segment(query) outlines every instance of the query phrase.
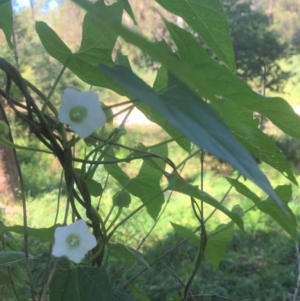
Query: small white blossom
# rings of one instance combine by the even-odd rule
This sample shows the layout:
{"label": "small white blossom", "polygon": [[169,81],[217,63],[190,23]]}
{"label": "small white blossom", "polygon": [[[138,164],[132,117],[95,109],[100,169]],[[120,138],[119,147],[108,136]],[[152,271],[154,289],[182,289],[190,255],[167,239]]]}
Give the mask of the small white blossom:
{"label": "small white blossom", "polygon": [[95,92],[91,91],[80,92],[76,90],[71,88],[66,88],[64,92],[62,99],[62,106],[59,112],[58,116],[58,120],[62,123],[68,124],[72,129],[75,132],[82,138],[86,138],[90,135],[96,130],[101,127],[106,123],[106,116],[100,104],[98,96]]}
{"label": "small white blossom", "polygon": [[56,228],[55,233],[55,243],[52,252],[53,256],[57,257],[66,256],[75,263],[79,263],[84,257],[87,252],[95,247],[97,244],[96,238],[94,236],[89,230],[86,222],[82,220],[79,220],[69,225]]}

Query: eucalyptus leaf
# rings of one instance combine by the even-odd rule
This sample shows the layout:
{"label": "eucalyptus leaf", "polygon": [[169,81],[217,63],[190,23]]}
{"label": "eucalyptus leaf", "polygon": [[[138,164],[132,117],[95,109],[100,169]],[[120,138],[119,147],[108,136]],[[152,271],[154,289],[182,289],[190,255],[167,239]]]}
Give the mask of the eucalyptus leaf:
{"label": "eucalyptus leaf", "polygon": [[79,266],[71,269],[63,270],[59,270],[55,272],[53,279],[50,285],[50,301],[99,301],[97,300],[114,301],[113,291],[106,272],[105,268],[101,267],[91,267],[85,266],[83,267]]}
{"label": "eucalyptus leaf", "polygon": [[[150,42],[138,34],[133,32],[121,25],[116,23],[110,16],[101,14],[102,18],[98,18],[98,22],[106,25],[128,42],[136,46],[166,67],[176,78],[180,80],[196,94],[213,101],[219,101],[220,96],[233,101],[243,104],[251,110],[259,112],[269,117],[276,124],[285,131],[300,137],[300,118],[285,101],[279,98],[272,98],[272,103],[268,99],[256,93],[226,68],[216,62],[202,49],[194,38],[187,32],[174,25],[177,31],[183,31],[184,35],[188,34],[190,39],[194,45],[198,45],[198,49],[192,48],[192,53],[199,62],[195,67],[189,60],[180,60],[163,47],[159,47],[155,44]],[[261,172],[253,159],[249,159],[249,154],[237,150],[239,159],[238,160],[233,156],[226,156],[229,163],[239,170],[243,175],[251,180],[275,200],[283,209],[282,202],[277,196],[265,175]],[[102,65],[101,70],[111,77],[126,89],[136,92],[145,99],[145,95],[143,89],[136,89],[140,83],[145,89],[145,84],[139,79],[133,80],[132,76],[126,81],[126,76],[130,70],[122,69],[122,74],[117,74],[121,67],[113,70],[103,66]],[[90,3],[84,0],[72,0],[76,3],[89,11],[93,11]],[[162,106],[160,99],[156,98],[155,102],[156,108],[160,113],[165,112],[166,108]],[[149,104],[153,104],[154,98],[152,92],[147,88]],[[274,113],[273,101],[275,101],[278,112]],[[194,142],[195,138],[193,134],[192,141],[201,146],[204,143]],[[94,18],[98,17],[100,12],[94,11]],[[232,145],[227,140],[226,146]],[[186,133],[190,138],[190,132]],[[216,151],[217,147],[212,147]],[[224,154],[220,157],[224,159]],[[176,119],[177,115],[172,117]],[[284,124],[285,120],[288,125]],[[240,144],[238,149],[241,150]],[[295,123],[299,125],[295,127]],[[228,137],[232,137],[231,133]],[[286,211],[286,215],[290,214]]]}
{"label": "eucalyptus leaf", "polygon": [[198,33],[201,38],[212,51],[233,71],[235,71],[235,64],[234,51],[228,29],[228,25],[226,16],[221,3],[219,0],[156,0],[158,3],[170,12],[182,17],[192,29]]}
{"label": "eucalyptus leaf", "polygon": [[[167,121],[165,117],[146,103],[144,102],[136,102],[135,105],[149,120],[157,124],[167,132],[178,144],[180,146],[189,153],[191,146],[191,142],[185,137],[175,128]],[[155,81],[152,88],[156,91],[161,91],[167,88],[168,82],[168,72],[164,67],[160,67],[157,74]],[[162,47],[167,47],[164,42]],[[170,50],[172,49],[167,49]]]}
{"label": "eucalyptus leaf", "polygon": [[245,176],[250,179],[271,196],[280,204],[282,203],[280,199],[275,194],[267,178],[260,170],[257,164],[251,155],[239,144],[223,122],[210,107],[206,103],[183,84],[173,77],[169,75],[169,82],[165,92],[159,95],[138,77],[127,68],[120,66],[114,66],[113,69],[103,65],[98,67],[106,74],[115,80],[129,92],[155,109],[160,112],[161,115],[165,117],[167,121],[180,131],[188,138],[199,146],[204,148],[209,152],[223,159],[231,164]]}
{"label": "eucalyptus leaf", "polygon": [[185,151],[189,152],[191,147],[191,143],[187,138],[183,136],[181,132],[171,125],[166,119],[166,118],[157,111],[147,104],[143,102],[136,102],[135,105],[150,121],[155,123],[158,125],[168,133],[175,140],[178,145],[182,147]]}

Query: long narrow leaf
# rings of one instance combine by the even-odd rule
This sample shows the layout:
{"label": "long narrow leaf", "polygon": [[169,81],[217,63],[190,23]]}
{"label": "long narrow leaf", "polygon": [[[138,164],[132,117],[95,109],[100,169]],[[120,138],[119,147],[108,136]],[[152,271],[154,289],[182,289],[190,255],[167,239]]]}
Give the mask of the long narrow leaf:
{"label": "long narrow leaf", "polygon": [[205,102],[199,98],[184,85],[178,81],[170,81],[165,94],[161,97],[130,70],[122,66],[115,66],[111,68],[102,65],[98,68],[108,76],[112,78],[131,94],[151,106],[158,111],[176,128],[184,134],[188,138],[199,146],[204,148],[211,153],[225,160],[231,164],[245,176],[250,179],[266,192],[280,204],[281,202],[274,192],[267,178],[259,169],[257,164],[250,154],[238,143],[232,134],[221,120]]}

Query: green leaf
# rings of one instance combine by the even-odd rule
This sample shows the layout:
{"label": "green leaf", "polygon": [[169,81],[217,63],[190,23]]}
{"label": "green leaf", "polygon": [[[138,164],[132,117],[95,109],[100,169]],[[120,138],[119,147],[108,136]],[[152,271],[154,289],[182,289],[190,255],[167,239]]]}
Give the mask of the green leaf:
{"label": "green leaf", "polygon": [[64,65],[65,65],[76,75],[82,80],[89,84],[114,89],[115,85],[107,78],[96,69],[96,67],[82,59],[82,55],[74,54],[71,51],[51,28],[45,23],[39,20],[36,24],[36,30],[43,45],[46,51],[54,58]]}
{"label": "green leaf", "polygon": [[41,21],[37,21],[35,24],[35,28],[43,45],[48,53],[53,57],[64,64],[66,63],[68,58],[72,53],[72,52],[67,46],[59,37],[46,23]]}
{"label": "green leaf", "polygon": [[[193,86],[193,89],[198,92],[204,97],[209,99],[213,102],[220,102],[220,98],[231,101],[245,108],[254,112],[258,112],[268,118],[285,133],[300,140],[300,118],[286,101],[278,97],[266,97],[255,92],[245,83],[228,70],[213,60],[194,38],[191,34],[171,23],[165,22],[178,49],[181,59],[188,63],[191,69],[189,74],[185,74],[185,81],[189,81],[189,87]],[[180,68],[180,64],[177,62],[177,69],[182,73],[186,71]],[[176,76],[181,76],[175,71]],[[190,77],[196,77],[197,81]]]}
{"label": "green leaf", "polygon": [[[208,238],[205,251],[205,256],[208,261],[213,267],[215,269],[217,269],[219,265],[223,258],[227,256],[226,248],[228,241],[232,238],[234,225],[231,223],[227,225],[220,224],[216,229],[216,234],[213,234]],[[219,230],[222,229],[223,227],[223,230]]]}
{"label": "green leaf", "polygon": [[[186,138],[175,128],[156,110],[150,106],[143,102],[136,102],[135,104],[138,109],[151,121],[157,124],[162,128],[173,138],[174,138],[178,145],[188,152],[190,151],[191,145],[190,141]],[[155,81],[152,88],[156,91],[160,91],[166,88],[168,83],[168,72],[164,67],[160,67],[157,74]],[[168,47],[164,46],[164,42],[162,47]]]}
{"label": "green leaf", "polygon": [[138,24],[135,17],[129,2],[128,0],[124,0],[125,2],[125,6],[124,8],[125,10],[128,14],[134,23],[134,25],[136,25],[137,27]]}
{"label": "green leaf", "polygon": [[245,176],[250,179],[280,203],[281,202],[274,192],[267,178],[260,170],[257,164],[253,158],[236,140],[223,122],[205,102],[194,94],[184,85],[169,75],[169,83],[165,92],[159,96],[139,78],[128,69],[121,66],[115,66],[111,68],[104,66],[98,67],[105,73],[113,78],[129,92],[155,109],[170,122],[173,126],[179,130],[188,138],[199,146],[204,148],[209,152],[223,159],[231,164]]}
{"label": "green leaf", "polygon": [[156,0],[159,4],[169,11],[183,18],[192,29],[198,33],[201,38],[212,51],[233,71],[235,71],[235,61],[233,48],[230,36],[229,35],[227,20],[224,10],[219,0]]}
{"label": "green leaf", "polygon": [[171,222],[171,224],[174,230],[182,237],[189,240],[191,242],[198,248],[200,247],[200,238],[189,229],[181,225],[177,224]]}
{"label": "green leaf", "polygon": [[[86,183],[88,190],[91,196],[97,197],[101,195],[103,193],[103,189],[101,183],[99,183],[93,179],[91,179],[89,178],[87,182],[85,179],[86,175],[84,174],[84,170],[77,168],[74,169],[74,170],[78,176],[82,178]],[[88,143],[89,141],[87,140],[84,142]]]}
{"label": "green leaf", "polygon": [[[112,51],[117,39],[117,35],[115,33],[108,29],[108,27],[104,25],[101,26],[93,17],[93,13],[87,12],[84,18],[81,45],[79,50],[77,53],[78,57],[90,64],[95,65],[101,62],[105,64],[112,65],[112,60],[111,55]],[[99,1],[94,3],[93,9],[101,11],[108,14],[119,24],[121,24],[122,12],[123,12],[124,2],[122,1],[117,2],[109,6],[105,6],[104,2]]]}
{"label": "green leaf", "polygon": [[[117,163],[115,164],[105,164],[104,167],[107,172],[114,178],[124,187],[124,185],[127,185],[130,180],[130,179],[126,173],[121,169]],[[118,159],[115,156],[115,154],[112,147],[110,147],[108,151],[106,153],[105,160],[112,160],[112,158]]]}
{"label": "green leaf", "polygon": [[[161,207],[164,202],[164,196],[161,189],[160,184],[160,180],[162,176],[165,166],[165,162],[160,159],[153,159],[151,160],[144,160],[141,168],[138,174],[134,179],[130,179],[118,165],[119,164],[106,164],[104,167],[108,173],[118,181],[122,186],[125,189],[131,194],[141,199],[142,202],[146,204],[145,206],[149,215],[154,219],[156,219],[160,211]],[[151,152],[157,153],[163,156],[167,156],[167,146],[168,145],[164,144],[154,149],[148,150]],[[115,157],[115,156],[111,147],[104,159],[109,160]],[[156,197],[149,202],[148,202],[152,197]],[[143,186],[143,189],[139,188]]]}
{"label": "green leaf", "polygon": [[272,139],[259,129],[259,120],[253,118],[253,112],[227,100],[222,102],[214,102],[212,105],[220,114],[223,118],[225,122],[240,143],[252,154],[280,172],[288,179],[295,184],[298,185],[290,164],[286,159],[282,151],[280,150]]}
{"label": "green leaf", "polygon": [[[279,197],[283,200],[283,208],[280,206],[270,197],[265,200],[262,200],[244,184],[235,179],[227,178],[229,182],[236,190],[238,192],[253,201],[259,210],[267,214],[273,218],[292,238],[297,239],[297,223],[295,215],[289,207],[287,203],[291,200],[292,194],[292,189],[291,185],[276,186],[275,191]],[[290,213],[286,216],[285,212]]]}
{"label": "green leaf", "polygon": [[[27,227],[28,236],[37,238],[51,242],[54,242],[54,233],[57,227],[61,226],[62,225],[58,224],[48,228],[33,228]],[[0,234],[5,231],[7,231],[24,235],[24,226],[14,225],[16,226],[10,226],[0,227]]]}
{"label": "green leaf", "polygon": [[[0,251],[0,266],[9,266],[22,260],[25,259],[25,254],[24,252],[12,251]],[[33,259],[34,257],[31,255],[29,255],[29,259]]]}
{"label": "green leaf", "polygon": [[103,192],[103,189],[101,183],[99,183],[93,179],[89,179],[87,183],[87,185],[89,192],[92,196],[96,197],[100,196]]}
{"label": "green leaf", "polygon": [[182,135],[182,133],[171,125],[164,116],[163,116],[156,110],[147,104],[142,102],[136,102],[135,105],[149,120],[155,123],[165,130],[178,144],[180,146],[186,151],[189,152],[191,147],[191,144],[189,140]]}
{"label": "green leaf", "polygon": [[173,172],[173,173],[167,176],[169,183],[168,189],[172,190],[177,191],[200,200],[206,203],[219,210],[229,217],[232,221],[236,223],[240,229],[244,232],[244,227],[243,220],[236,214],[230,211],[224,206],[219,202],[205,192],[198,189],[197,186],[194,186],[190,184],[185,180],[177,173]]}
{"label": "green leaf", "polygon": [[[139,172],[138,175],[129,182],[126,188],[127,191],[136,196],[140,198],[145,205],[148,213],[155,221],[159,213],[164,202],[164,196],[161,189],[160,185],[160,181],[162,177],[165,167],[166,163],[162,159],[155,158],[151,159],[145,159]],[[167,157],[168,153],[168,148],[167,144],[163,144],[158,147],[148,150],[151,152]],[[148,202],[152,197],[156,197],[149,202]],[[143,187],[143,189],[140,188]]]}
{"label": "green leaf", "polygon": [[141,301],[151,301],[147,295],[143,292],[138,289],[137,288],[137,287],[132,284],[129,284],[130,290],[131,288],[132,293],[136,300]]}
{"label": "green leaf", "polygon": [[120,254],[125,260],[128,265],[131,266],[136,262],[137,262],[142,265],[147,267],[150,271],[150,267],[143,257],[142,254],[135,250],[129,247],[119,243],[115,243],[117,244],[110,244],[111,249],[114,250]]}
{"label": "green leaf", "polygon": [[10,48],[13,49],[13,45],[11,41],[13,26],[13,18],[12,5],[11,1],[7,0],[9,1],[2,1],[0,4],[0,27],[3,31],[5,35],[6,39],[7,42]]}
{"label": "green leaf", "polygon": [[124,207],[128,208],[131,202],[131,196],[126,190],[122,189],[114,194],[113,199],[113,205],[116,206],[120,207]]}
{"label": "green leaf", "polygon": [[226,179],[236,190],[238,192],[243,195],[247,198],[251,200],[256,204],[260,202],[261,200],[256,194],[245,185],[237,180],[235,179],[230,178],[226,177]]}
{"label": "green leaf", "polygon": [[[105,24],[128,42],[136,46],[166,67],[171,72],[197,94],[213,101],[217,101],[217,96],[230,96],[232,100],[239,101],[244,100],[249,103],[248,100],[254,98],[257,94],[254,92],[245,84],[229,71],[211,59],[207,54],[203,56],[205,63],[201,64],[196,68],[187,62],[178,60],[174,55],[166,51],[164,47],[157,47],[157,45],[148,41],[140,35],[129,30],[123,26],[118,24],[108,15],[101,14],[102,18],[98,19],[99,23]],[[281,207],[282,202],[275,193],[266,177],[259,169],[252,159],[241,159],[236,162],[233,157],[233,162],[228,161],[243,174],[259,186],[263,190],[277,201]],[[91,4],[84,0],[72,0],[77,4],[90,11],[91,11]],[[115,71],[109,74],[120,81],[124,78],[124,73],[118,78]],[[199,61],[200,54],[200,62],[203,54],[199,49],[199,53],[192,51]],[[253,103],[254,107],[260,100],[264,101],[264,97],[256,96],[260,98]],[[94,17],[96,18],[100,12],[94,10]],[[132,78],[127,84],[132,88]],[[283,101],[285,107],[289,105]],[[270,102],[268,102],[268,108],[270,108]],[[292,117],[295,120],[296,113]],[[300,119],[298,116],[297,119],[299,124]],[[197,145],[203,144],[198,141]],[[193,36],[191,40],[195,41]],[[238,93],[240,89],[242,93]],[[299,131],[299,139],[300,137],[300,129]],[[157,99],[158,103],[161,101]],[[236,86],[238,86],[238,92]],[[253,111],[257,111],[255,108]]]}
{"label": "green leaf", "polygon": [[282,208],[278,206],[278,204],[272,199],[270,197],[264,200],[257,204],[258,209],[265,213],[269,215],[297,242],[297,221],[295,216],[293,212],[287,204],[291,199],[292,193],[292,189],[291,185],[280,185],[275,188],[275,191],[279,197],[283,200],[286,205],[286,210],[289,212],[290,216],[289,218],[284,214]]}
{"label": "green leaf", "polygon": [[119,253],[124,259],[126,262],[130,267],[136,262],[135,258],[131,252],[129,252],[129,251],[125,245],[118,243],[114,244],[110,244],[110,248],[115,251]]}
{"label": "green leaf", "polygon": [[162,66],[158,69],[157,74],[153,85],[153,89],[158,92],[166,88],[168,83],[168,72],[166,68]]}
{"label": "green leaf", "polygon": [[[102,18],[98,18],[98,22],[106,25],[128,42],[139,48],[164,66],[193,91],[199,95],[212,101],[219,101],[220,97],[239,103],[243,106],[255,112],[260,112],[286,133],[300,140],[300,119],[287,102],[278,97],[270,98],[265,97],[256,93],[246,84],[238,78],[226,68],[214,61],[191,35],[183,30],[177,27],[177,31],[182,31],[185,35],[189,35],[193,45],[190,45],[186,50],[192,51],[188,61],[181,61],[163,47],[157,47],[157,43],[152,43],[140,35],[118,24],[108,15],[101,14]],[[255,177],[250,178],[268,194],[273,196],[280,205],[280,201],[271,189],[269,184],[259,180],[254,181]],[[88,1],[82,0],[72,0],[76,3],[87,10],[93,9]],[[94,10],[94,17],[97,18],[99,12]],[[193,60],[197,60],[198,64],[192,64]]]}
{"label": "green leaf", "polygon": [[101,267],[83,267],[79,266],[73,269],[63,270],[59,270],[55,272],[53,279],[50,285],[50,301],[97,301],[99,300],[112,301],[114,300],[112,287],[111,287],[105,268]]}
{"label": "green leaf", "polygon": [[119,49],[117,52],[115,63],[115,64],[119,65],[118,64],[129,68],[130,70],[131,68],[130,63],[128,57],[128,56],[123,55]]}

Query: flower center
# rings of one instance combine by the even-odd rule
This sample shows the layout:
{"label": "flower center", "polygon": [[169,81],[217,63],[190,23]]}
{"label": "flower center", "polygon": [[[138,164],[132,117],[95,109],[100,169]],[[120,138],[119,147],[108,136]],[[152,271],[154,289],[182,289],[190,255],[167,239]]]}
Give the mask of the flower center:
{"label": "flower center", "polygon": [[84,121],[86,118],[88,114],[88,112],[86,108],[82,106],[76,106],[71,109],[69,113],[70,120],[76,123],[80,123]]}
{"label": "flower center", "polygon": [[80,246],[80,236],[77,234],[73,233],[69,235],[66,239],[67,243],[70,248],[76,248]]}

